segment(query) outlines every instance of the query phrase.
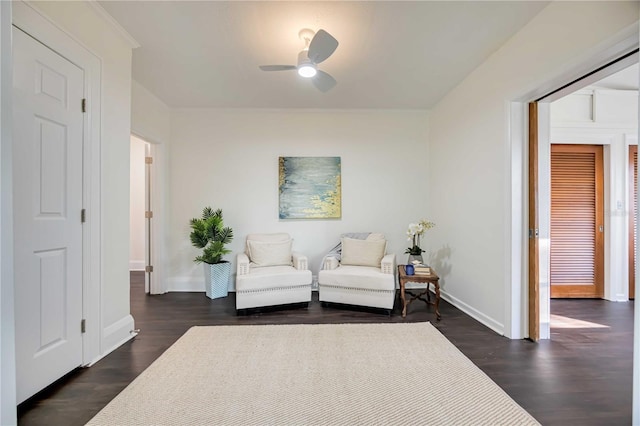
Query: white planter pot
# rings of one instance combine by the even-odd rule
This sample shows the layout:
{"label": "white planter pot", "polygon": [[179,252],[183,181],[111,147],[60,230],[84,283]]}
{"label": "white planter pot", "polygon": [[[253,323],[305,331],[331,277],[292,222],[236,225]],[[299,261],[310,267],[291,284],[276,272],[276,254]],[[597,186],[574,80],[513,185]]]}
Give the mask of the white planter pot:
{"label": "white planter pot", "polygon": [[224,263],[212,264],[204,263],[205,285],[206,296],[212,299],[224,297],[228,296],[228,287],[231,269],[231,262],[222,262]]}

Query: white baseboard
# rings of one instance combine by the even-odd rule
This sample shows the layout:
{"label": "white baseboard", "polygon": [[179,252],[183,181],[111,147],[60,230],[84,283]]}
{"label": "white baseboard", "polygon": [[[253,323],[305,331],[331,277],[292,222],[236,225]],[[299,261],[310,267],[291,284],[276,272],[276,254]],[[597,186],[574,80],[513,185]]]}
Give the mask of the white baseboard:
{"label": "white baseboard", "polygon": [[[195,278],[191,276],[176,276],[172,277],[169,277],[167,281],[167,292],[205,292],[205,286],[204,277],[199,278]],[[235,273],[232,273],[230,279],[228,291],[231,292],[235,292]]]}
{"label": "white baseboard", "polygon": [[144,260],[130,260],[130,264],[129,269],[131,271],[144,271],[146,266]]}
{"label": "white baseboard", "polygon": [[94,364],[129,340],[135,337],[136,333],[134,331],[134,318],[130,315],[128,315],[104,329],[101,347],[101,354],[90,362],[89,366]]}
{"label": "white baseboard", "polygon": [[629,301],[628,295],[619,293],[617,294],[616,295],[616,299],[613,301],[620,302],[625,302]]}
{"label": "white baseboard", "polygon": [[441,290],[441,297],[448,302],[465,313],[470,316],[497,333],[501,335],[505,335],[504,324],[501,323],[486,315],[465,303],[453,296]]}
{"label": "white baseboard", "polygon": [[167,281],[167,292],[204,292],[205,290],[204,278],[198,279],[191,277],[169,277]]}

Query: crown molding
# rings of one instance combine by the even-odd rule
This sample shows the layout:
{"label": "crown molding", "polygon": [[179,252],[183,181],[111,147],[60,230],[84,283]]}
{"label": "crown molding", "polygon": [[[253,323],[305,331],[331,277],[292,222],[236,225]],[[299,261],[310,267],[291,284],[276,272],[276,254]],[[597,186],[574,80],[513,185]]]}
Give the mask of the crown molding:
{"label": "crown molding", "polygon": [[133,49],[141,47],[140,43],[125,29],[96,1],[98,0],[87,0],[87,4],[90,6],[107,22],[123,37],[130,46]]}

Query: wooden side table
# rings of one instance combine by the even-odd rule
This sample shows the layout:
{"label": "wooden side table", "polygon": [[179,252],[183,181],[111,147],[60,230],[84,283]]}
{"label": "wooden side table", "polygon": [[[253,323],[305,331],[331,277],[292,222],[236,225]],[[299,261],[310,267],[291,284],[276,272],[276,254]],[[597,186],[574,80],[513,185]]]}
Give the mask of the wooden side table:
{"label": "wooden side table", "polygon": [[[441,319],[439,308],[440,295],[439,278],[432,268],[430,275],[407,275],[405,269],[405,265],[398,265],[398,273],[400,289],[400,294],[403,306],[402,317],[406,317],[407,306],[412,302],[417,299],[424,301],[427,305],[431,304],[435,306],[436,317],[438,321]],[[405,290],[406,284],[410,282],[421,283],[426,283],[426,289],[422,290],[418,295]],[[430,288],[430,284],[433,284],[435,289],[435,301],[431,303],[429,294]],[[406,292],[410,294],[412,297],[408,302],[406,299]],[[427,300],[421,297],[427,295]]]}

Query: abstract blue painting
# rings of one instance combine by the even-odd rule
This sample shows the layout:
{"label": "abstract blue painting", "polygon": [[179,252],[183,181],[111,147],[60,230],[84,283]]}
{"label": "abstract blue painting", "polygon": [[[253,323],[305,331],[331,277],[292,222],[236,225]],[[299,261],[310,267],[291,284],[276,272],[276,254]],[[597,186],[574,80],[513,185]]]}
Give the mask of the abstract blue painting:
{"label": "abstract blue painting", "polygon": [[335,219],[341,217],[341,157],[279,157],[279,219]]}

